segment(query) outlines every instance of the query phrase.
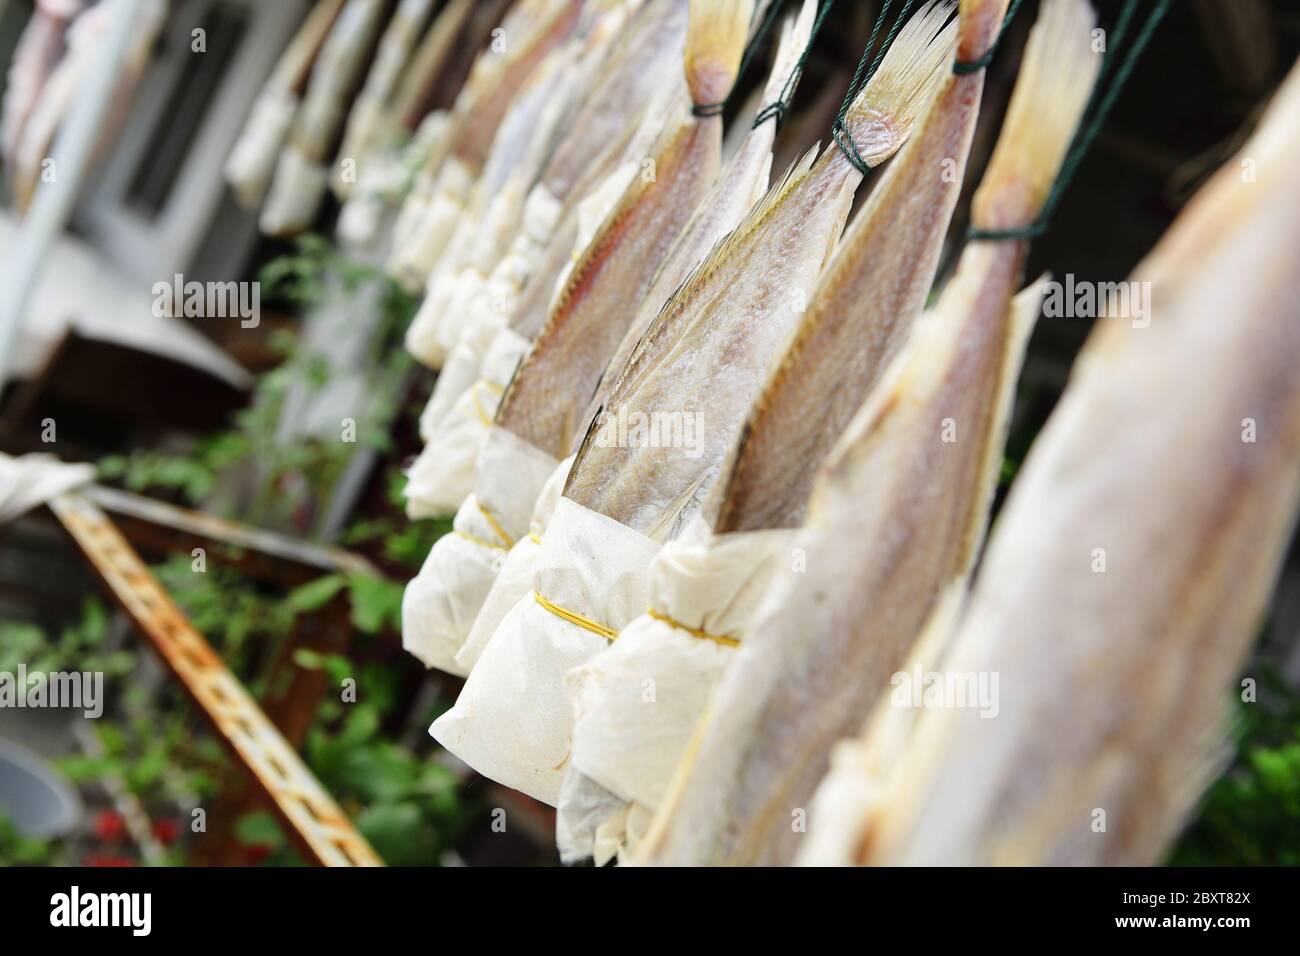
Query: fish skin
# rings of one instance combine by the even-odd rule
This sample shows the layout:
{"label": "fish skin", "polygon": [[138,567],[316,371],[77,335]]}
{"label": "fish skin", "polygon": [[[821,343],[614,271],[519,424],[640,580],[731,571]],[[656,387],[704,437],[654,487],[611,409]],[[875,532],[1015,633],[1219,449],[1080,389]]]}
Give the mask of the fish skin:
{"label": "fish skin", "polygon": [[[563,495],[641,532],[652,527],[683,487],[702,486],[715,470],[728,422],[718,420],[718,396],[728,396],[736,406],[746,405],[745,396],[756,392],[765,362],[797,320],[791,289],[815,278],[846,218],[856,172],[847,164],[823,163],[814,169],[811,152],[777,190],[776,201],[764,204],[709,257],[656,318],[582,445]],[[705,443],[698,458],[687,459],[676,449],[619,447],[595,439],[608,416],[621,407],[707,416],[700,436]],[[732,408],[731,418],[744,411]]]}
{"label": "fish skin", "polygon": [[669,71],[681,72],[673,65],[681,62],[687,24],[687,0],[646,0],[642,7],[632,15],[591,94],[574,119],[569,132],[558,145],[542,175],[541,184],[559,201],[566,202],[576,186],[584,180],[586,172],[604,156],[616,155],[625,141],[630,116],[638,116],[653,99]]}
{"label": "fish skin", "polygon": [[409,63],[400,80],[398,90],[394,98],[393,114],[404,129],[415,129],[432,108],[428,95],[429,87],[441,77],[454,45],[468,19],[473,7],[473,0],[450,0],[435,13],[433,22],[420,39]]}
{"label": "fish skin", "polygon": [[[801,524],[816,470],[899,349],[923,307],[937,269],[946,231],[959,194],[982,94],[983,76],[949,74],[926,115],[853,221],[819,283],[808,312],[754,408],[716,488],[707,510],[716,512],[716,533],[792,527]],[[936,175],[946,159],[952,162],[951,175]]]}
{"label": "fish skin", "polygon": [[[921,346],[900,354],[899,372],[888,376],[827,464],[796,547],[802,549],[810,573],[782,580],[714,695],[689,782],[673,812],[676,823],[655,862],[674,864],[770,865],[791,863],[799,841],[791,815],[805,806],[826,771],[831,745],[860,727],[874,699],[900,665],[946,583],[965,574],[975,554],[994,482],[1005,412],[997,390],[981,387],[1008,366],[1011,374],[1001,391],[1008,394],[1027,331],[1010,326],[1010,310],[970,309],[956,328],[941,304],[938,315],[923,317],[916,333],[929,347],[923,363],[906,362]],[[947,294],[965,302],[1006,303],[1018,272],[1017,250],[990,245],[973,249],[966,273]],[[958,422],[958,441],[948,445],[939,440],[946,418]]]}
{"label": "fish skin", "polygon": [[[634,165],[620,168],[630,183],[566,275],[545,324],[504,392],[496,423],[557,460],[567,453],[588,399],[652,282],[661,263],[717,178],[721,162],[722,118],[716,114],[701,117],[679,100],[647,159],[628,157]],[[684,81],[689,89],[699,86],[698,70],[708,71],[707,89],[717,89],[718,71],[726,72],[728,89],[735,78],[752,3],[747,0],[691,0],[691,18],[686,39]],[[658,101],[646,109],[649,123],[658,126]]]}
{"label": "fish skin", "polygon": [[[773,357],[780,354],[800,320],[800,311],[843,229],[855,189],[863,175],[832,145],[814,160],[815,148],[777,185],[741,225],[715,249],[654,320],[580,448],[564,494],[576,502],[640,531],[671,534],[688,520],[718,474],[722,460],[762,386]],[[872,166],[884,161],[905,142],[916,114],[883,112],[874,105],[881,86],[890,89],[889,103],[918,109],[938,85],[945,47],[927,47],[923,41],[919,48],[930,50],[933,66],[914,75],[893,69],[890,56],[847,113],[847,125],[860,152]],[[641,413],[671,412],[702,422],[698,454],[688,457],[675,448],[625,448],[600,440],[601,428],[622,407]]]}
{"label": "fish skin", "polygon": [[[998,719],[982,722],[967,710],[925,712],[860,855],[863,862],[1150,866],[1160,863],[1213,770],[1224,710],[1258,627],[1295,521],[1300,486],[1300,307],[1293,282],[1300,263],[1300,186],[1289,167],[1299,143],[1292,120],[1300,106],[1300,71],[1293,70],[1259,131],[1240,153],[1255,160],[1259,179],[1243,184],[1239,163],[1229,159],[1130,278],[1151,283],[1152,322],[1144,328],[1125,318],[1100,319],[1073,371],[1070,384],[1023,466],[996,527],[970,605],[944,666],[956,670],[997,670],[1002,691]],[[1243,416],[1256,420],[1257,441],[1242,441]],[[1092,573],[1097,547],[1106,548],[1107,572]],[[1106,830],[1093,830],[1096,808],[1107,810]]]}
{"label": "fish skin", "polygon": [[[536,20],[517,30],[523,37],[515,37],[500,63],[493,63],[488,53],[481,54],[453,113],[455,126],[453,154],[475,172],[480,171],[488,159],[497,129],[522,85],[544,57],[565,40],[576,25],[581,7],[579,0],[548,0]],[[502,29],[513,36],[510,16],[521,12],[517,6],[503,23]]]}
{"label": "fish skin", "polygon": [[[703,201],[664,261],[636,316],[610,360],[580,421],[591,422],[604,405],[649,325],[714,246],[741,223],[750,209],[760,200],[770,177],[776,122],[775,116],[748,130],[734,157],[728,162],[709,196]],[[818,4],[815,0],[806,0],[798,18],[785,24],[776,59],[759,104],[775,103],[795,68],[799,57],[808,42]]]}
{"label": "fish skin", "polygon": [[[1025,240],[971,243],[934,311],[922,317],[908,342],[833,450],[815,489],[804,530],[797,542],[813,575],[789,574],[777,585],[717,691],[646,849],[646,859],[668,864],[780,865],[792,862],[801,842],[791,818],[807,808],[827,769],[833,744],[859,729],[948,589],[967,575],[979,548],[995,484],[1012,390],[1033,318],[1010,305],[1024,265]],[[1011,227],[1034,221],[1082,113],[1097,64],[1087,51],[1092,12],[1082,0],[1048,0],[1043,12],[1052,26],[1029,50],[999,145],[978,195],[976,222],[997,221]],[[1057,86],[1069,79],[1068,96]]]}
{"label": "fish skin", "polygon": [[655,271],[716,176],[721,154],[721,122],[718,116],[678,125],[655,155],[655,181],[647,184],[640,176],[575,264],[528,356],[524,360],[504,395],[496,422],[543,451],[562,459],[571,445],[582,410],[633,314],[627,303],[640,302],[652,282]]}

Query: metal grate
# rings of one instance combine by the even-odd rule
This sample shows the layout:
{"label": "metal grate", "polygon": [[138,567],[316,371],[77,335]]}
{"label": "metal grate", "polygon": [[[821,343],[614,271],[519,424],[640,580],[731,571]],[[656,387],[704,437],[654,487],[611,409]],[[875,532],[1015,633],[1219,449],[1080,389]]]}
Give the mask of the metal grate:
{"label": "metal grate", "polygon": [[194,628],[100,506],[77,494],[66,494],[52,501],[50,508],[79,545],[120,604],[144,632],[169,667],[269,799],[283,822],[309,857],[325,866],[379,866],[383,863],[203,636]]}

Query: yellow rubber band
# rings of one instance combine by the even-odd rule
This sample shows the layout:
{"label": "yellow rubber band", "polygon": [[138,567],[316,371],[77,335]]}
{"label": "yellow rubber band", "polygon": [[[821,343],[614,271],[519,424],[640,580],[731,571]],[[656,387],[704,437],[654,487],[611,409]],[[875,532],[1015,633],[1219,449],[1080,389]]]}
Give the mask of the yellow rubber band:
{"label": "yellow rubber band", "polygon": [[494,543],[467,533],[454,528],[452,533],[474,544],[487,549],[497,551],[504,550],[499,543]]}
{"label": "yellow rubber band", "polygon": [[487,415],[481,404],[475,387],[472,386],[470,390],[470,397],[479,422],[486,428],[490,428],[493,423],[493,419]]}
{"label": "yellow rubber band", "polygon": [[701,629],[691,627],[669,616],[658,611],[652,607],[648,607],[646,612],[648,616],[664,623],[671,627],[688,633],[698,638],[709,640],[726,647],[739,647],[741,642],[733,638],[715,635]]}
{"label": "yellow rubber band", "polygon": [[504,544],[505,549],[511,549],[516,541],[508,534],[505,531],[491,512],[476,499],[476,505],[485,519]]}
{"label": "yellow rubber band", "polygon": [[537,603],[552,614],[566,621],[612,642],[618,636],[618,631],[607,626],[591,620],[581,615],[553,603],[534,590],[533,595]]}

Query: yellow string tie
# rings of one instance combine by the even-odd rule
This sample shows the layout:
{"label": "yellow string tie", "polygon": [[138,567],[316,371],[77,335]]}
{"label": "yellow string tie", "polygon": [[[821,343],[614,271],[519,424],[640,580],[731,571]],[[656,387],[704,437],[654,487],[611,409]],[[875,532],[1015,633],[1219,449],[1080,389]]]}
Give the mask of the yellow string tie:
{"label": "yellow string tie", "polygon": [[530,531],[528,535],[529,539],[534,543],[539,546],[542,544],[542,540],[539,534],[535,533],[537,532]]}
{"label": "yellow string tie", "polygon": [[501,545],[456,529],[453,529],[452,533],[480,547],[496,551],[504,550]]}
{"label": "yellow string tie", "polygon": [[612,642],[618,636],[618,631],[607,626],[591,620],[577,613],[555,604],[534,590],[532,594],[539,605],[554,615],[568,622],[606,639]]}
{"label": "yellow string tie", "polygon": [[479,422],[486,428],[490,428],[493,423],[493,418],[487,415],[479,399],[476,383],[470,390],[470,397]]}
{"label": "yellow string tie", "polygon": [[701,629],[689,626],[649,606],[646,612],[648,616],[664,623],[671,627],[688,633],[698,638],[709,640],[726,647],[738,647],[741,642],[735,638],[715,635]]}
{"label": "yellow string tie", "polygon": [[481,513],[494,532],[497,534],[503,543],[505,549],[509,549],[513,547],[514,543],[514,539],[506,532],[498,521],[486,507],[476,499],[476,504]]}

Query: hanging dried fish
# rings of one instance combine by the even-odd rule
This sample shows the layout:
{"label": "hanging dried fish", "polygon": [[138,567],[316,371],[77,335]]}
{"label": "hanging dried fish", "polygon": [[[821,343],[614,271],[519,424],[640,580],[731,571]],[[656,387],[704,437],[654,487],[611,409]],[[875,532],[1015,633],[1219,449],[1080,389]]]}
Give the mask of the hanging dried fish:
{"label": "hanging dried fish", "polygon": [[[657,548],[655,517],[679,514],[717,466],[708,461],[731,416],[741,420],[756,391],[761,370],[788,335],[797,315],[791,290],[812,285],[842,229],[861,172],[835,148],[815,162],[812,153],[782,181],[698,270],[656,320],[612,396],[610,405],[697,413],[705,403],[714,419],[701,437],[693,467],[675,468],[681,449],[627,449],[594,438],[602,421],[594,426],[580,452],[538,554],[534,596],[521,601],[504,619],[468,679],[456,706],[437,721],[431,731],[444,746],[490,777],[552,804],[557,801],[572,719],[562,675],[602,649],[618,629],[645,610],[645,574]],[[868,162],[880,163],[899,148],[941,75],[951,44],[934,40],[940,24],[921,18],[928,25],[904,31],[880,71],[848,111],[848,128]],[[652,500],[673,485],[653,517],[642,523],[643,512],[623,509],[612,484],[584,477],[584,469],[626,468]],[[531,423],[533,440],[563,442],[562,430],[574,427],[577,408],[568,417],[545,413]],[[669,396],[666,405],[642,401],[650,395]],[[497,421],[505,420],[509,394]]]}
{"label": "hanging dried fish", "polygon": [[481,173],[501,122],[523,83],[550,51],[565,41],[577,22],[580,0],[519,0],[504,20],[497,39],[479,56],[453,111],[452,148],[438,172],[437,183],[428,202],[418,190],[407,201],[424,207],[408,214],[414,221],[407,234],[395,237],[396,244],[388,269],[405,288],[415,292],[424,286],[465,211],[470,188]]}
{"label": "hanging dried fish", "polygon": [[[912,327],[933,282],[948,224],[958,197],[979,104],[983,74],[948,74],[921,122],[853,222],[823,275],[791,344],[767,382],[699,517],[657,555],[650,576],[650,611],[627,625],[609,648],[567,675],[576,713],[572,754],[562,789],[557,826],[562,856],[574,858],[618,849],[626,831],[633,847],[659,802],[714,686],[732,657],[774,575],[792,563],[794,530],[802,522],[813,475]],[[642,697],[646,681],[656,688],[652,707]]]}
{"label": "hanging dried fish", "polygon": [[[566,110],[558,120],[565,132],[527,198],[517,235],[501,265],[501,275],[493,275],[487,284],[498,287],[512,301],[539,263],[539,251],[548,248],[556,226],[572,214],[575,206],[608,173],[656,96],[662,95],[664,75],[680,76],[672,64],[680,62],[686,27],[687,0],[660,0],[643,6],[625,27],[618,29],[626,8],[607,9],[601,19],[617,32],[615,49],[608,53],[602,26],[592,37],[595,47],[579,65],[572,94],[574,110]],[[440,263],[431,271],[425,299],[407,337],[407,347],[422,363],[434,368],[441,367],[460,325],[451,301],[460,290],[438,282],[445,276]],[[543,316],[553,293],[557,276],[544,279]],[[568,257],[573,236],[561,242],[560,253]],[[492,311],[509,314],[509,302]],[[494,319],[479,312],[480,319],[491,323]]]}
{"label": "hanging dried fish", "polygon": [[1300,187],[1290,167],[1300,140],[1293,118],[1300,112],[1300,70],[1293,69],[1255,135],[1241,151],[1257,172],[1256,182],[1242,182],[1240,162],[1229,160],[1129,279],[1135,289],[1149,282],[1151,310],[1144,315],[1113,309],[1095,328],[1060,401],[1022,468],[996,526],[973,595],[938,674],[997,676],[996,718],[970,707],[923,710],[893,773],[883,766],[861,805],[833,798],[844,792],[858,746],[847,747],[825,788],[825,817],[812,820],[819,850],[808,862],[1151,866],[1160,862],[1216,767],[1226,710],[1285,553],[1300,501],[1300,312],[1293,281],[1300,263]]}
{"label": "hanging dried fish", "polygon": [[[474,66],[505,12],[516,0],[465,0],[464,21],[457,25],[454,20],[459,0],[451,0],[443,10],[416,57],[417,66],[429,70],[424,81],[411,77],[402,102],[408,127],[431,125],[440,131],[433,149],[418,162],[413,172],[409,189],[404,195],[389,238],[394,250],[409,241],[439,187],[439,174],[451,152],[456,139],[456,129],[467,106],[461,95]],[[462,113],[454,113],[458,104]]]}
{"label": "hanging dried fish", "polygon": [[280,151],[271,185],[259,221],[260,230],[270,236],[291,236],[310,226],[326,190],[330,163],[345,117],[349,95],[355,89],[374,49],[385,16],[385,0],[348,0],[316,57],[302,102],[295,116],[287,145]]}
{"label": "hanging dried fish", "polygon": [[[567,273],[536,342],[512,380],[497,416],[498,426],[555,463],[570,447],[576,427],[576,416],[631,317],[626,302],[638,302],[652,282],[656,268],[716,178],[720,159],[722,119],[716,113],[701,116],[676,102],[667,127],[659,135],[647,159],[634,157],[612,176],[600,192],[617,198],[605,213],[592,218],[601,224]],[[730,90],[740,60],[752,3],[748,0],[694,0],[685,49],[685,79],[693,102],[721,102]],[[456,653],[472,619],[464,621],[453,644],[443,634],[435,637],[443,658]],[[647,114],[648,130],[659,127],[661,112]]]}
{"label": "hanging dried fish", "polygon": [[431,273],[424,300],[406,336],[406,348],[422,363],[441,370],[425,419],[425,428],[441,417],[476,378],[492,333],[503,325],[554,228],[559,209],[544,188],[534,189],[561,140],[575,131],[571,127],[581,102],[591,93],[614,42],[619,38],[628,7],[623,3],[590,8],[599,14],[586,18],[570,42],[553,52],[532,77],[502,126],[477,188],[482,215],[466,215],[442,259]]}
{"label": "hanging dried fish", "polygon": [[401,0],[384,31],[363,87],[351,107],[345,127],[332,182],[333,192],[343,201],[355,192],[359,168],[370,161],[372,152],[387,145],[400,129],[397,120],[389,111],[401,78],[413,54],[421,32],[433,10],[434,0]]}
{"label": "hanging dried fish", "polygon": [[[849,426],[824,466],[804,528],[794,541],[803,562],[775,578],[754,625],[719,684],[645,847],[647,857],[661,863],[778,864],[791,862],[804,830],[800,825],[835,741],[861,726],[948,587],[965,578],[977,552],[995,483],[1014,384],[1038,304],[1037,289],[1009,304],[1022,272],[1026,241],[971,242],[934,310],[921,317],[905,347]],[[1090,48],[1094,17],[1086,0],[1047,0],[1029,43],[999,143],[977,195],[972,219],[981,228],[1019,228],[1036,222],[1089,97],[1101,57]],[[1004,3],[963,3],[959,50],[972,59],[992,40]]]}
{"label": "hanging dried fish", "polygon": [[226,162],[224,176],[237,202],[247,210],[254,211],[260,206],[274,175],[276,159],[289,136],[313,64],[332,29],[346,0],[325,0],[313,7],[278,62],[270,78],[254,103],[248,118]]}
{"label": "hanging dried fish", "polygon": [[[770,175],[771,153],[778,111],[772,109],[759,122],[745,126],[746,135],[708,198],[703,202],[666,259],[633,322],[607,366],[583,420],[592,420],[647,326],[717,242],[732,230],[761,198]],[[526,570],[537,553],[537,540],[553,513],[556,501],[543,492],[530,524],[530,536],[515,543],[487,593],[466,641],[457,655],[457,662],[464,671],[470,670],[507,611],[531,590],[531,576]],[[765,89],[760,91],[763,104],[774,104],[793,95],[801,53],[809,42],[818,5],[814,0],[806,0],[798,19],[787,22],[783,28],[775,62]],[[571,459],[564,464],[564,476],[558,479],[562,488]]]}

